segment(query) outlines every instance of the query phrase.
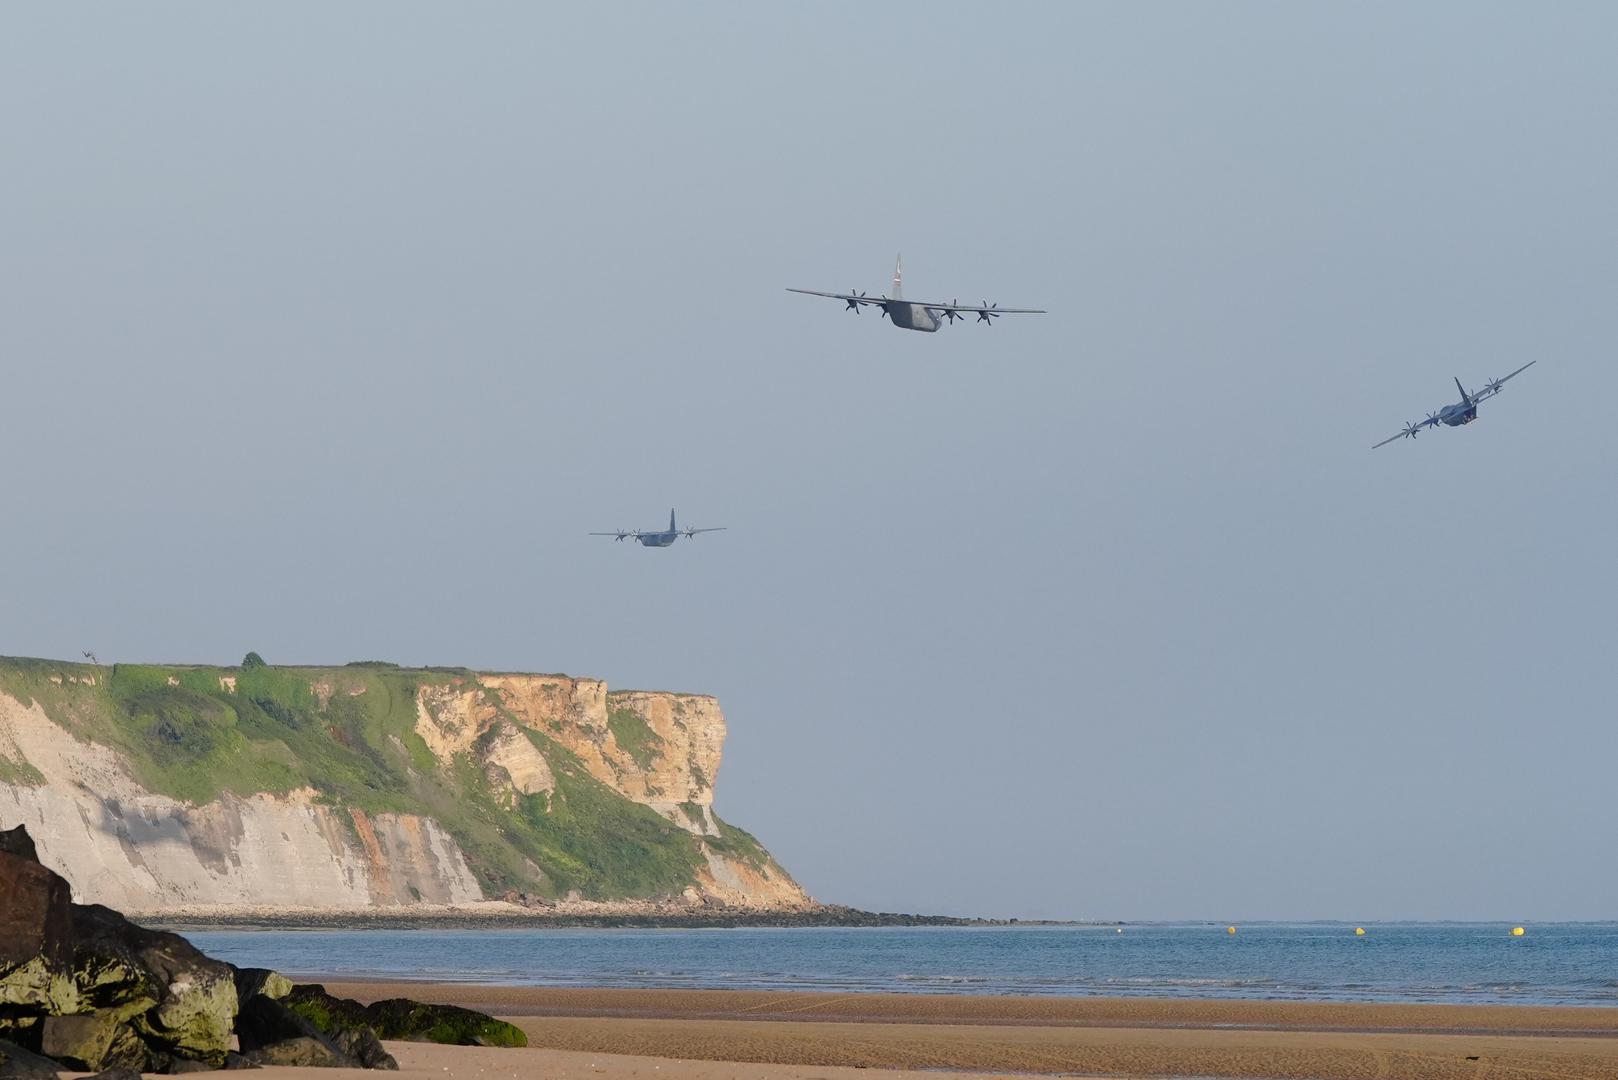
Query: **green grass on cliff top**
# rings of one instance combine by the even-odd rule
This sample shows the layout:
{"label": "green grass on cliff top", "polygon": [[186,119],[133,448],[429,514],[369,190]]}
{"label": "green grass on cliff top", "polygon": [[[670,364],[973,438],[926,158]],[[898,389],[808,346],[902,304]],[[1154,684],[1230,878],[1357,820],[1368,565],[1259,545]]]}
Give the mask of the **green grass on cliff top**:
{"label": "green grass on cliff top", "polygon": [[[590,776],[576,756],[543,734],[522,728],[546,757],[557,780],[554,792],[525,797],[495,788],[468,754],[441,764],[415,732],[417,691],[423,686],[455,683],[478,690],[475,676],[461,669],[403,669],[375,662],[340,668],[230,668],[117,665],[110,667],[0,658],[0,689],[24,701],[36,700],[52,720],[85,739],[115,748],[143,787],[192,804],[206,803],[228,792],[240,796],[313,788],[323,802],[368,813],[412,813],[433,817],[455,837],[489,896],[515,890],[553,896],[575,892],[596,899],[674,895],[693,883],[703,863],[702,841]],[[657,754],[658,737],[638,714],[627,712],[612,727],[622,747],[644,764]],[[749,861],[767,857],[751,837],[726,835],[708,844]],[[43,780],[31,765],[0,759],[0,782],[28,784]],[[504,713],[498,694],[483,688],[487,701]],[[234,677],[234,693],[220,681]]]}
{"label": "green grass on cliff top", "polygon": [[608,725],[619,747],[631,756],[642,769],[649,769],[662,753],[661,747],[664,740],[653,730],[648,721],[632,708],[614,706],[609,703]]}

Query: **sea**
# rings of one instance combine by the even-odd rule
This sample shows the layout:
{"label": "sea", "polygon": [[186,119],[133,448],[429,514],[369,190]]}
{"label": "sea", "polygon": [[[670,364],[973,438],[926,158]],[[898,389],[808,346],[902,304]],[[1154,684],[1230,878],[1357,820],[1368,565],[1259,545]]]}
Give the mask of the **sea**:
{"label": "sea", "polygon": [[185,934],[207,954],[244,966],[270,967],[293,976],[405,979],[499,985],[735,989],[739,990],[1136,997],[1207,997],[1303,1001],[1477,1003],[1618,1006],[1618,923],[1567,923],[1529,926],[1517,937],[1509,924],[1404,923],[1354,925],[1312,923],[1238,925],[1170,924],[883,928],[669,929],[189,931]]}

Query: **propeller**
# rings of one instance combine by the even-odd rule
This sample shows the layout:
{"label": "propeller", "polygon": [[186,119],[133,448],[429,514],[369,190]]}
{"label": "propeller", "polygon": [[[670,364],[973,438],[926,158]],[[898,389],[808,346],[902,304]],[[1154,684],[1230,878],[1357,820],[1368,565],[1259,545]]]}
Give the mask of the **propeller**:
{"label": "propeller", "polygon": [[616,542],[621,542],[627,538],[639,538],[639,530],[617,530],[615,536]]}
{"label": "propeller", "polygon": [[991,305],[985,300],[977,311],[978,319],[979,322],[985,322],[992,326],[992,319],[1000,317],[993,309],[998,307],[998,303]]}
{"label": "propeller", "polygon": [[1492,394],[1500,392],[1503,380],[1499,379],[1491,379],[1486,385],[1485,392]]}
{"label": "propeller", "polygon": [[845,297],[847,308],[858,315],[861,305],[860,301],[863,300],[866,294],[850,289],[850,297]]}
{"label": "propeller", "polygon": [[689,539],[693,537],[700,531],[692,527],[688,527],[678,531],[681,535]]}
{"label": "propeller", "polygon": [[1413,422],[1407,424],[1402,432],[1403,437],[1413,438],[1416,437],[1421,429],[1422,424]]}
{"label": "propeller", "polygon": [[959,319],[965,319],[963,315],[954,309],[959,306],[958,299],[952,301],[951,307],[944,310],[942,314],[950,324]]}
{"label": "propeller", "polygon": [[879,306],[881,313],[881,317],[889,318],[888,304],[890,303],[889,299],[883,294]]}

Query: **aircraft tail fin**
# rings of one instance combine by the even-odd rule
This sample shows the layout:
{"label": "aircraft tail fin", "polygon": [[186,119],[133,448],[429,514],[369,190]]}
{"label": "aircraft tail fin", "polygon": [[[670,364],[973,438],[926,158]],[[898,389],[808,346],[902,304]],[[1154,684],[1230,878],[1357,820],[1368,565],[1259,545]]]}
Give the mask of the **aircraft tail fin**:
{"label": "aircraft tail fin", "polygon": [[891,299],[902,299],[902,268],[901,257],[896,254],[896,261],[894,273],[892,281],[892,290]]}
{"label": "aircraft tail fin", "polygon": [[1469,405],[1472,403],[1472,396],[1467,392],[1459,381],[1457,376],[1455,382],[1464,402]]}
{"label": "aircraft tail fin", "polygon": [[671,513],[669,529],[671,533],[676,531],[676,525],[675,510],[671,507]]}

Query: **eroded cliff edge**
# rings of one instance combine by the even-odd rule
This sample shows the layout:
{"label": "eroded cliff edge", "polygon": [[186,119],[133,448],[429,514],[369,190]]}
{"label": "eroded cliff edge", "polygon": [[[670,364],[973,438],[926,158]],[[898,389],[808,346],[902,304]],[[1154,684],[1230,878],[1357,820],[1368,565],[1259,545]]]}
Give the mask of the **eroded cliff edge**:
{"label": "eroded cliff edge", "polygon": [[354,665],[339,668],[99,666],[0,657],[0,824],[27,824],[47,862],[87,901],[149,913],[199,908],[355,908],[509,901],[532,906],[587,901],[796,911],[817,906],[757,841],[715,815],[712,796],[727,728],[717,700],[703,695],[609,690],[603,681],[562,676]]}

